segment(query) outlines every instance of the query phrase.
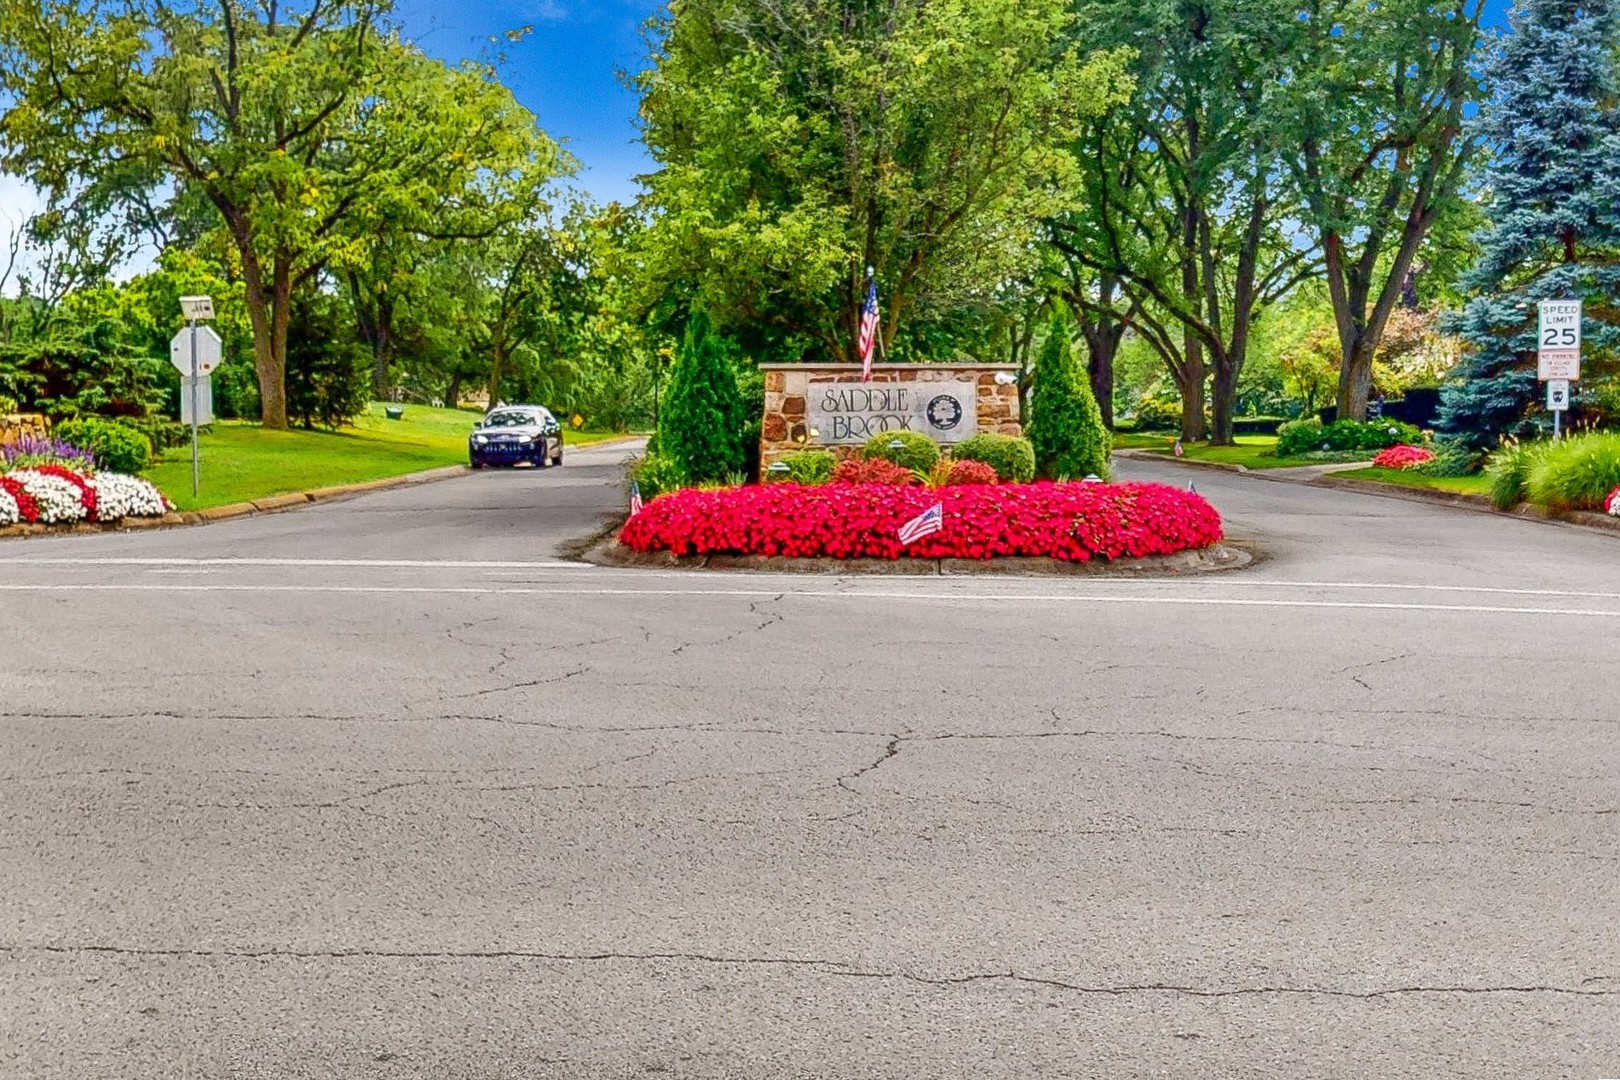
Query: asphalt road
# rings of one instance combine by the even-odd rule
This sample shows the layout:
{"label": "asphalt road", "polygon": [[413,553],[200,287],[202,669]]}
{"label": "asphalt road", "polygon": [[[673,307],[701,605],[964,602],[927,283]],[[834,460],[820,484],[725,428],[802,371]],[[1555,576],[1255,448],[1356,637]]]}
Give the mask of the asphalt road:
{"label": "asphalt road", "polygon": [[1579,530],[1163,465],[1126,464],[1125,476],[1197,483],[1264,559],[1242,572],[1180,580],[763,576],[597,569],[557,558],[618,506],[619,447],[573,453],[562,471],[485,474],[204,528],[5,543],[0,561],[0,1077],[405,1078],[1620,1077],[1620,542]]}

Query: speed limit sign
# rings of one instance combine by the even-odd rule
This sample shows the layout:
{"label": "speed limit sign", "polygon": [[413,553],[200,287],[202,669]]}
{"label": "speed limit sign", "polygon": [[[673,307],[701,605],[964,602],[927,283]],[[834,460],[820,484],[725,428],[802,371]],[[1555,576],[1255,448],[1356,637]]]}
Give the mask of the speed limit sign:
{"label": "speed limit sign", "polygon": [[1539,303],[1538,338],[1538,381],[1558,380],[1579,380],[1582,312],[1580,300],[1544,300]]}

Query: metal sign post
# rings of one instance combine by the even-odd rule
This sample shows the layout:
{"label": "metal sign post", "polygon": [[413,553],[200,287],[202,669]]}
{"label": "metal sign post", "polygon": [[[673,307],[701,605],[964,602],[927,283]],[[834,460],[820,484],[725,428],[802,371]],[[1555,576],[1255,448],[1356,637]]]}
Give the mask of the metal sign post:
{"label": "metal sign post", "polygon": [[[185,367],[177,363],[183,375],[189,373],[193,498],[197,497],[200,491],[199,421],[201,412],[200,385],[202,374],[198,335],[198,324],[200,320],[212,319],[214,314],[210,296],[184,296],[180,298],[182,313],[188,322],[189,340],[185,349],[189,363]],[[171,342],[172,356],[174,346]]]}
{"label": "metal sign post", "polygon": [[1569,407],[1570,384],[1568,380],[1559,379],[1547,380],[1547,392],[1546,403],[1548,410],[1553,413],[1554,421],[1554,440],[1561,437],[1561,416]]}
{"label": "metal sign post", "polygon": [[1568,409],[1570,381],[1579,380],[1582,321],[1581,300],[1543,300],[1538,303],[1537,370],[1538,380],[1547,383],[1547,406],[1554,416],[1554,440],[1561,438],[1561,414]]}

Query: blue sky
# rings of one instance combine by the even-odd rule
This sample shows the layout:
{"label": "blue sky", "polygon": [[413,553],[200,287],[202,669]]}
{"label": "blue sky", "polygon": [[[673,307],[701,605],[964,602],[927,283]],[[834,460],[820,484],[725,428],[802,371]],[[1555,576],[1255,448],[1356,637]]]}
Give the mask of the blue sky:
{"label": "blue sky", "polygon": [[508,59],[501,76],[520,101],[537,115],[546,132],[561,140],[582,163],[579,184],[599,202],[632,199],[637,191],[633,178],[651,167],[635,128],[636,96],[622,86],[616,71],[638,68],[646,52],[639,27],[663,5],[653,0],[396,0],[395,15],[405,35],[432,55],[451,61],[486,54],[489,38],[518,27],[533,26],[533,33],[516,46],[501,42]]}
{"label": "blue sky", "polygon": [[[407,35],[434,56],[453,61],[485,53],[488,39],[514,27],[533,26],[535,32],[519,45],[508,47],[504,80],[523,104],[534,111],[550,135],[563,139],[582,164],[580,183],[597,201],[630,201],[638,190],[633,177],[650,169],[650,161],[639,142],[635,125],[636,97],[620,83],[616,71],[638,68],[645,54],[640,25],[662,7],[660,0],[396,0],[395,14]],[[1504,25],[1509,0],[1487,0],[1487,24]]]}

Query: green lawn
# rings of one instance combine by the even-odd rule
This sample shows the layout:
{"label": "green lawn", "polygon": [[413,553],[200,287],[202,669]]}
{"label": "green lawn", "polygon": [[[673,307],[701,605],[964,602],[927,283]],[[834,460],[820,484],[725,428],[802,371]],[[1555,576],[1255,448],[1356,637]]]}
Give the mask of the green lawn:
{"label": "green lawn", "polygon": [[[202,481],[200,498],[192,499],[189,445],[168,451],[146,474],[181,510],[193,510],[305,490],[366,481],[467,462],[467,437],[480,413],[407,404],[403,420],[385,420],[382,404],[375,404],[351,427],[338,432],[310,431],[274,432],[243,422],[221,422],[201,437]],[[565,445],[580,445],[618,437],[611,433],[564,432]]]}
{"label": "green lawn", "polygon": [[[1280,458],[1272,456],[1277,442],[1276,435],[1238,435],[1233,446],[1213,446],[1203,443],[1184,444],[1184,455],[1190,459],[1241,465],[1251,469],[1265,469],[1322,464],[1305,458]],[[1170,455],[1175,439],[1173,435],[1129,433],[1115,436],[1115,449],[1142,449]]]}
{"label": "green lawn", "polygon": [[1363,469],[1336,473],[1335,477],[1392,484],[1398,486],[1471,494],[1489,495],[1491,482],[1483,473],[1458,477],[1430,477],[1408,470],[1398,470],[1378,468]]}

